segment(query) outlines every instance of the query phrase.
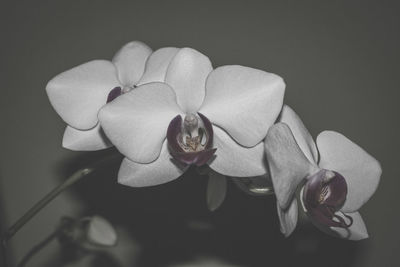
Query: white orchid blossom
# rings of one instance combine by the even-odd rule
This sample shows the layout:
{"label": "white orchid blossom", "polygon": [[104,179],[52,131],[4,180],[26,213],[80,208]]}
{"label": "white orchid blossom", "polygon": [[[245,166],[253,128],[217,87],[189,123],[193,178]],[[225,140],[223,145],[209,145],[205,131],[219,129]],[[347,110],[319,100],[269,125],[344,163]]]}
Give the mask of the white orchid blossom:
{"label": "white orchid blossom", "polygon": [[[207,164],[215,171],[224,175],[243,177],[262,175],[267,172],[265,161],[263,140],[269,128],[276,120],[282,107],[285,84],[279,76],[259,70],[241,66],[223,66],[214,70],[208,57],[195,50],[188,48],[182,48],[174,55],[166,69],[164,82],[151,82],[141,85],[104,106],[99,113],[100,123],[107,136],[120,152],[126,156],[122,163],[117,180],[123,184],[136,187],[160,184],[176,179],[192,164],[197,165]],[[148,60],[148,65],[158,65],[158,61],[153,59],[153,53]],[[144,76],[152,76],[145,71]]]}
{"label": "white orchid blossom", "polygon": [[299,196],[303,209],[314,224],[322,230],[339,237],[355,240],[367,238],[368,234],[364,223],[358,211],[363,204],[372,196],[376,189],[380,180],[381,170],[380,163],[357,145],[339,133],[331,131],[325,131],[319,134],[315,142],[296,113],[286,105],[280,116],[279,122],[269,129],[265,142],[266,153],[277,201],[277,207],[282,231],[287,237],[291,234],[297,224],[298,214],[298,206],[295,192],[300,192]]}
{"label": "white orchid blossom", "polygon": [[94,60],[75,67],[60,74],[53,78],[47,85],[46,90],[51,103],[55,110],[68,125],[64,133],[63,142],[63,147],[73,150],[98,150],[106,148],[112,145],[105,136],[98,122],[97,114],[101,107],[122,93],[127,92],[136,86],[141,79],[147,80],[147,77],[142,77],[145,69],[145,64],[152,51],[148,46],[141,42],[134,41],[125,45],[117,52],[112,61],[104,60]]}
{"label": "white orchid blossom", "polygon": [[[118,183],[134,187],[153,186],[169,182],[181,176],[193,164],[200,175],[208,174],[207,205],[212,212],[224,202],[227,190],[227,175],[244,192],[253,196],[276,195],[281,232],[286,236],[290,235],[297,226],[299,207],[318,228],[332,235],[352,240],[368,238],[366,227],[358,211],[376,191],[382,171],[379,162],[357,145],[338,132],[326,131],[319,134],[315,142],[297,114],[289,106],[283,106],[285,83],[278,75],[247,67],[236,65],[223,66],[214,69],[208,57],[193,49],[168,47],[159,49],[154,52],[144,43],[133,41],[122,47],[111,60],[93,60],[64,72],[51,79],[45,88],[53,108],[67,124],[63,138],[63,146],[68,149],[86,151],[104,149],[114,145],[124,156],[118,175]],[[95,216],[78,219],[64,217],[56,232],[32,250],[21,260],[21,266],[49,241],[56,237],[67,246],[94,252],[116,245],[117,233],[112,225],[102,217]],[[76,171],[39,201],[3,233],[1,239],[5,256],[8,242],[16,233],[53,199],[72,185],[96,171],[99,166],[119,158],[119,153]]]}

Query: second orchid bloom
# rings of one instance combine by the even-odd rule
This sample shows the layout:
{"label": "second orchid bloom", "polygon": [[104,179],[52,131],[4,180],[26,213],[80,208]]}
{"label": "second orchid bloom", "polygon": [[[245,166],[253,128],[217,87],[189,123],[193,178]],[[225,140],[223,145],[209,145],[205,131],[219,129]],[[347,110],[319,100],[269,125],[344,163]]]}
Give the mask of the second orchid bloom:
{"label": "second orchid bloom", "polygon": [[292,233],[297,223],[298,211],[298,198],[301,203],[300,210],[308,215],[312,223],[322,230],[333,235],[348,239],[357,240],[367,238],[368,234],[364,223],[358,211],[363,204],[370,198],[377,188],[380,179],[381,171],[380,164],[371,156],[357,145],[339,133],[331,131],[325,131],[319,134],[315,143],[313,139],[296,113],[289,106],[284,106],[277,124],[271,127],[265,140],[266,154],[270,169],[270,173],[277,200],[277,207],[281,225],[281,231],[287,236]]}

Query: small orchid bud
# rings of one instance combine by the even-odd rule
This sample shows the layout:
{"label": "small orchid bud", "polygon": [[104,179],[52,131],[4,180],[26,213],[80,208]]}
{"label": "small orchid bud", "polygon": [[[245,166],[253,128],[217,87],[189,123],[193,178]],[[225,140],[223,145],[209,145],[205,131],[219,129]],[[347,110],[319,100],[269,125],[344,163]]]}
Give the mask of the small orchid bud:
{"label": "small orchid bud", "polygon": [[269,180],[267,176],[258,176],[254,177],[248,177],[232,178],[233,181],[238,188],[244,192],[250,195],[255,196],[265,196],[274,194],[273,187],[271,181]]}
{"label": "small orchid bud", "polygon": [[92,243],[97,245],[108,246],[112,246],[116,244],[117,242],[117,236],[116,232],[114,228],[107,220],[102,217],[98,216],[93,216],[89,221],[87,227],[87,239]]}
{"label": "small orchid bud", "polygon": [[69,246],[76,246],[88,250],[95,250],[116,245],[117,241],[117,236],[116,232],[114,228],[107,220],[102,217],[98,216],[91,217],[87,217],[79,219],[75,219],[67,217],[63,217],[60,228],[61,229],[59,239],[62,244]]}

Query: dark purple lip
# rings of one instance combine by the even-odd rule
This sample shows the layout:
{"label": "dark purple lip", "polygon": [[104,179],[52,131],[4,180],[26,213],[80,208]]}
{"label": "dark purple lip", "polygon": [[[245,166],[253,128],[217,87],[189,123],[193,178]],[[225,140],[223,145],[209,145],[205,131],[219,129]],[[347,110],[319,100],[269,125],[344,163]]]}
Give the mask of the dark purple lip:
{"label": "dark purple lip", "polygon": [[192,165],[201,166],[207,163],[213,156],[216,150],[216,148],[212,149],[210,149],[197,152],[178,152],[178,153],[171,151],[171,155],[177,160],[182,163],[189,165]]}
{"label": "dark purple lip", "polygon": [[200,151],[185,151],[182,147],[178,140],[178,139],[182,132],[183,126],[183,118],[179,115],[172,119],[168,127],[167,134],[167,138],[169,149],[171,154],[176,160],[180,162],[188,165],[192,165],[201,166],[207,163],[213,156],[217,148],[212,148],[213,140],[213,131],[211,122],[201,113],[197,113],[203,124],[205,133],[207,137],[206,142],[203,146],[204,148]]}
{"label": "dark purple lip", "polygon": [[[349,228],[352,224],[352,218],[344,213],[340,212],[340,210],[343,206],[347,195],[347,184],[345,178],[337,172],[328,170],[321,170],[310,177],[304,186],[303,201],[308,214],[310,216],[319,223],[327,226],[334,227]],[[348,218],[349,222],[347,224],[343,217]]]}
{"label": "dark purple lip", "polygon": [[113,88],[109,93],[107,98],[107,102],[105,103],[108,103],[112,101],[122,94],[122,90],[120,86]]}

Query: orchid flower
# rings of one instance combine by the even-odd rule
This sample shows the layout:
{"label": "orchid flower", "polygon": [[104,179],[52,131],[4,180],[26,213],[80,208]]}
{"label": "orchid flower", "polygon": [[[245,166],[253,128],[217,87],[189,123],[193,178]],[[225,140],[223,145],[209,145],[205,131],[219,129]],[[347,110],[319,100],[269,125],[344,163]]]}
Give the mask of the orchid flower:
{"label": "orchid flower", "polygon": [[121,94],[129,91],[135,87],[141,79],[144,72],[146,61],[152,51],[146,44],[135,41],[127,44],[120,49],[111,61],[105,60],[94,60],[83,64],[66,71],[58,75],[48,82],[46,89],[48,96],[52,105],[56,111],[68,125],[64,133],[63,142],[63,147],[73,150],[98,150],[106,148],[112,145],[105,136],[98,122],[97,113],[101,107]]}
{"label": "orchid flower", "polygon": [[353,240],[368,238],[366,227],[358,211],[361,207],[374,193],[380,180],[381,170],[379,162],[357,145],[341,134],[333,131],[325,131],[319,134],[315,142],[298,116],[290,107],[284,106],[278,123],[271,127],[265,140],[266,154],[270,169],[270,173],[277,200],[277,207],[282,231],[287,237],[292,233],[297,223],[298,211],[296,195],[296,191],[300,191],[299,198],[303,209],[313,223],[323,231],[336,236]]}
{"label": "orchid flower", "polygon": [[[106,135],[121,153],[125,155],[118,176],[118,181],[122,184],[135,187],[150,186],[168,182],[180,177],[190,165],[209,165],[211,169],[223,175],[242,177],[262,175],[267,172],[265,160],[263,140],[269,128],[276,120],[282,107],[285,84],[279,76],[259,70],[241,66],[223,66],[214,70],[208,57],[191,48],[182,48],[172,58],[166,69],[164,82],[151,82],[141,85],[102,107],[99,113],[99,121]],[[157,65],[159,60],[153,60],[151,54],[147,66]]]}

